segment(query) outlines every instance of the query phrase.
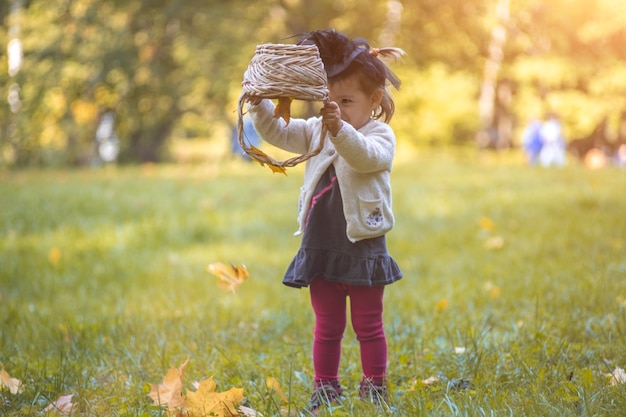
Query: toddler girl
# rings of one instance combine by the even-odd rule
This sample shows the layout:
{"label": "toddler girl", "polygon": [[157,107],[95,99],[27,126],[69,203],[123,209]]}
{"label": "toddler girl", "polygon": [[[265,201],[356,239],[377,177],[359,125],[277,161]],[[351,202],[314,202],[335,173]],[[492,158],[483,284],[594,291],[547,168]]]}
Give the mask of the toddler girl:
{"label": "toddler girl", "polygon": [[308,119],[292,119],[287,126],[283,120],[274,117],[274,104],[269,100],[249,98],[249,111],[256,129],[264,140],[287,151],[303,154],[318,147],[323,125],[327,128],[328,134],[321,152],[307,161],[299,203],[299,231],[295,234],[302,234],[301,246],[285,273],[283,283],[291,287],[309,287],[315,322],[313,347],[314,389],[309,405],[309,411],[316,416],[320,406],[341,402],[342,394],[338,376],[342,341],[346,324],[346,301],[349,296],[352,325],[360,345],[363,378],[360,387],[360,399],[383,405],[387,398],[386,379],[387,345],[382,320],[384,287],[402,278],[400,269],[387,250],[385,235],[393,226],[394,220],[391,205],[390,173],[395,150],[395,135],[387,123],[394,113],[394,104],[385,86],[388,80],[398,89],[400,82],[376,55],[398,56],[404,52],[397,48],[371,49],[365,40],[353,40],[333,30],[311,32],[303,36],[299,43],[317,45],[328,76],[329,100],[321,110],[321,116]]}

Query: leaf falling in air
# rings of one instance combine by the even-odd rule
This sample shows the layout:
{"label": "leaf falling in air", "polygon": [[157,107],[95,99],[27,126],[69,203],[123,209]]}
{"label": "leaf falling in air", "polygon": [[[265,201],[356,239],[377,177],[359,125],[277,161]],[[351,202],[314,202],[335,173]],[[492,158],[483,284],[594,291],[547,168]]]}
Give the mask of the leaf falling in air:
{"label": "leaf falling in air", "polygon": [[63,415],[70,415],[72,412],[74,407],[74,403],[72,402],[74,393],[73,394],[65,395],[61,396],[54,402],[48,405],[43,411],[49,413],[54,412],[59,413]]}
{"label": "leaf falling in air", "polygon": [[275,378],[271,377],[267,377],[266,383],[267,387],[271,389],[277,393],[286,404],[288,400],[288,399],[282,390],[279,381]]}
{"label": "leaf falling in air", "polygon": [[292,99],[288,97],[280,97],[275,108],[274,113],[274,117],[277,118],[282,117],[288,126],[290,120],[290,110]]}
{"label": "leaf falling in air", "polygon": [[7,388],[11,394],[17,394],[21,392],[23,388],[22,383],[19,379],[11,377],[5,369],[0,370],[0,390]]}
{"label": "leaf falling in air", "polygon": [[151,390],[148,396],[158,405],[166,405],[170,411],[178,408],[185,406],[185,398],[182,393],[183,385],[183,379],[185,368],[189,361],[189,357],[179,368],[171,368],[164,377],[162,384],[150,384]]}
{"label": "leaf falling in air", "polygon": [[218,286],[225,290],[229,290],[235,293],[238,287],[248,278],[249,274],[247,268],[243,265],[227,264],[219,262],[217,263],[208,264],[208,271],[215,275],[218,279]]}

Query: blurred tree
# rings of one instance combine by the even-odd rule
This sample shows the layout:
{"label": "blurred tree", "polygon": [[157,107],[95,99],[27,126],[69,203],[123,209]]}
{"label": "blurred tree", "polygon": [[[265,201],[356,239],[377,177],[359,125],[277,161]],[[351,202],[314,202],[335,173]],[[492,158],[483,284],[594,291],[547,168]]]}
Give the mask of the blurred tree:
{"label": "blurred tree", "polygon": [[94,137],[100,117],[106,112],[113,111],[117,116],[117,133],[122,140],[122,159],[138,161],[156,161],[162,158],[165,143],[177,127],[186,135],[198,135],[210,122],[223,119],[234,69],[239,67],[239,48],[248,43],[252,49],[256,38],[250,35],[250,27],[260,27],[265,14],[263,1],[205,1],[198,4],[182,0],[113,0],[106,2],[91,0],[33,0],[21,20],[25,42],[25,56],[23,68],[18,78],[23,87],[24,104],[19,125],[22,139],[15,147],[13,162],[17,164],[85,163],[94,155]]}
{"label": "blurred tree", "polygon": [[[95,154],[95,133],[103,115],[112,111],[116,116],[116,131],[122,146],[120,158],[125,161],[162,161],[170,137],[209,136],[213,127],[233,121],[242,76],[258,44],[292,42],[291,36],[316,29],[334,28],[353,37],[365,37],[375,46],[400,46],[408,52],[403,64],[393,67],[403,79],[403,88],[395,94],[399,110],[392,123],[400,131],[399,139],[431,144],[472,143],[481,126],[479,107],[480,88],[490,57],[499,59],[487,108],[492,107],[491,127],[497,131],[499,143],[512,143],[512,127],[548,110],[559,112],[569,135],[584,135],[605,118],[614,133],[626,122],[626,28],[626,10],[620,0],[556,0],[547,3],[537,0],[511,1],[508,21],[497,20],[497,0],[386,0],[244,0],[192,2],[185,0],[23,0],[24,11],[18,18],[9,18],[12,0],[0,2],[0,43],[8,46],[10,25],[19,22],[24,52],[20,73],[9,75],[6,48],[0,49],[0,84],[4,101],[0,105],[0,164],[87,164]],[[7,100],[13,84],[19,85],[20,112],[13,112]],[[499,22],[507,35],[494,53],[492,35]]]}
{"label": "blurred tree", "polygon": [[606,118],[613,121],[610,136],[617,136],[622,115],[626,110],[626,27],[626,9],[620,0],[599,0],[592,2],[580,0],[556,0],[549,2],[527,0],[512,3],[511,38],[505,49],[505,63],[503,77],[511,81],[515,92],[511,102],[511,110],[522,124],[532,117],[540,117],[549,112],[555,112],[560,115],[569,138],[584,136],[590,133]]}

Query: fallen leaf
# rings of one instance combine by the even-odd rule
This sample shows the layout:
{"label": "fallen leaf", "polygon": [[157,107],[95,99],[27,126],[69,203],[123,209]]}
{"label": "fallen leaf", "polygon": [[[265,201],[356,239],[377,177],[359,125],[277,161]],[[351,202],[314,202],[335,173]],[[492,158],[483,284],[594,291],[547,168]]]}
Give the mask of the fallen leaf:
{"label": "fallen leaf", "polygon": [[492,250],[496,250],[500,249],[504,247],[504,240],[505,239],[500,236],[495,236],[488,238],[485,242],[485,247],[488,249]]}
{"label": "fallen leaf", "polygon": [[216,392],[216,382],[211,378],[200,382],[197,391],[193,392],[188,391],[186,405],[187,409],[192,415],[201,416],[229,417],[239,415],[237,408],[244,399],[242,388],[232,388],[227,391],[221,392]]}
{"label": "fallen leaf", "polygon": [[229,290],[235,293],[238,287],[248,278],[249,274],[247,268],[243,265],[226,264],[219,262],[208,265],[208,271],[217,276],[218,280],[218,286],[225,290]]}
{"label": "fallen leaf", "polygon": [[[156,405],[167,406],[167,415],[177,417],[232,417],[240,415],[238,409],[244,398],[242,388],[232,388],[224,392],[215,392],[216,384],[212,378],[193,384],[197,391],[187,391],[185,396],[183,392],[183,379],[188,359],[178,368],[171,368],[163,379],[163,383],[158,385],[151,384],[151,391],[149,395]],[[251,417],[263,417],[259,414],[250,414]]]}
{"label": "fallen leaf", "polygon": [[154,384],[150,384],[151,390],[148,396],[158,405],[166,405],[170,411],[171,410],[184,407],[185,403],[185,397],[182,392],[183,386],[183,379],[185,368],[189,361],[189,357],[179,368],[170,368],[163,379],[163,383],[158,385]]}
{"label": "fallen leaf", "polygon": [[266,381],[266,383],[267,387],[273,390],[280,396],[282,400],[286,403],[288,402],[288,399],[282,390],[280,384],[278,380],[272,377],[268,377]]}
{"label": "fallen leaf", "polygon": [[435,306],[435,310],[436,312],[440,312],[446,309],[448,305],[448,300],[444,298],[445,299],[441,299]]}
{"label": "fallen leaf", "polygon": [[479,223],[479,225],[482,230],[491,231],[495,228],[495,224],[492,219],[491,219],[487,217],[481,217]]}
{"label": "fallen leaf", "polygon": [[483,286],[483,287],[489,294],[492,299],[498,298],[500,295],[501,291],[499,287],[488,281]]}
{"label": "fallen leaf", "polygon": [[57,265],[61,257],[61,252],[59,248],[53,247],[55,248],[50,249],[49,253],[48,254],[48,258],[49,262],[53,265]]}
{"label": "fallen leaf", "polygon": [[54,402],[48,405],[44,410],[44,412],[55,412],[59,413],[63,415],[71,415],[74,405],[72,401],[73,397],[73,393],[68,395],[65,395],[60,397]]}
{"label": "fallen leaf", "polygon": [[10,393],[15,395],[22,391],[23,388],[22,383],[19,379],[13,378],[8,374],[4,368],[0,372],[0,390],[4,388],[8,388]]}
{"label": "fallen leaf", "polygon": [[241,406],[239,408],[240,414],[241,412],[244,417],[263,417],[263,415],[259,412],[249,407]]}
{"label": "fallen leaf", "polygon": [[290,108],[292,99],[288,97],[280,97],[275,108],[274,115],[275,119],[276,118],[282,117],[288,126],[290,120]]}
{"label": "fallen leaf", "polygon": [[625,384],[626,382],[626,373],[623,368],[618,367],[617,366],[611,374],[610,385],[613,386],[620,384]]}
{"label": "fallen leaf", "polygon": [[440,381],[440,378],[437,376],[431,376],[421,381],[423,386],[427,386],[438,382]]}

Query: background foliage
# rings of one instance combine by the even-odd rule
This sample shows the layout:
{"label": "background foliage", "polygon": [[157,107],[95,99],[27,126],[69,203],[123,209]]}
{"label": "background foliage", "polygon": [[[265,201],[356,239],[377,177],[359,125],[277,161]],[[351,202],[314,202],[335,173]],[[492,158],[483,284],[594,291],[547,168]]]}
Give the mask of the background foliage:
{"label": "background foliage", "polygon": [[[364,0],[246,0],[193,2],[185,0],[10,0],[0,4],[0,44],[7,45],[12,38],[21,39],[25,56],[19,73],[9,76],[6,47],[0,50],[0,84],[3,98],[18,87],[21,107],[16,112],[4,99],[0,107],[0,165],[54,164],[87,164],[94,158],[94,133],[103,114],[111,109],[117,117],[116,132],[122,143],[122,161],[159,161],[166,157],[171,138],[209,137],[224,141],[227,127],[233,123],[241,78],[257,44],[294,41],[289,36],[306,31],[329,27],[369,39],[374,46],[397,45],[409,52],[405,61],[394,67],[404,80],[404,88],[395,94],[399,110],[394,122],[400,140],[419,145],[473,144],[478,130],[507,125],[507,130],[499,129],[507,146],[517,143],[518,132],[530,117],[554,110],[562,116],[569,139],[586,135],[606,117],[606,136],[614,142],[626,137],[626,49],[625,9],[619,0],[555,0],[548,3],[536,0],[480,0],[469,2],[458,0]],[[490,52],[490,41],[498,24],[506,29],[506,39],[501,52],[501,66],[496,78],[495,114],[484,124],[478,116],[478,99]],[[495,12],[504,3],[509,11],[505,20]],[[19,12],[10,12],[16,3],[22,6]]]}

